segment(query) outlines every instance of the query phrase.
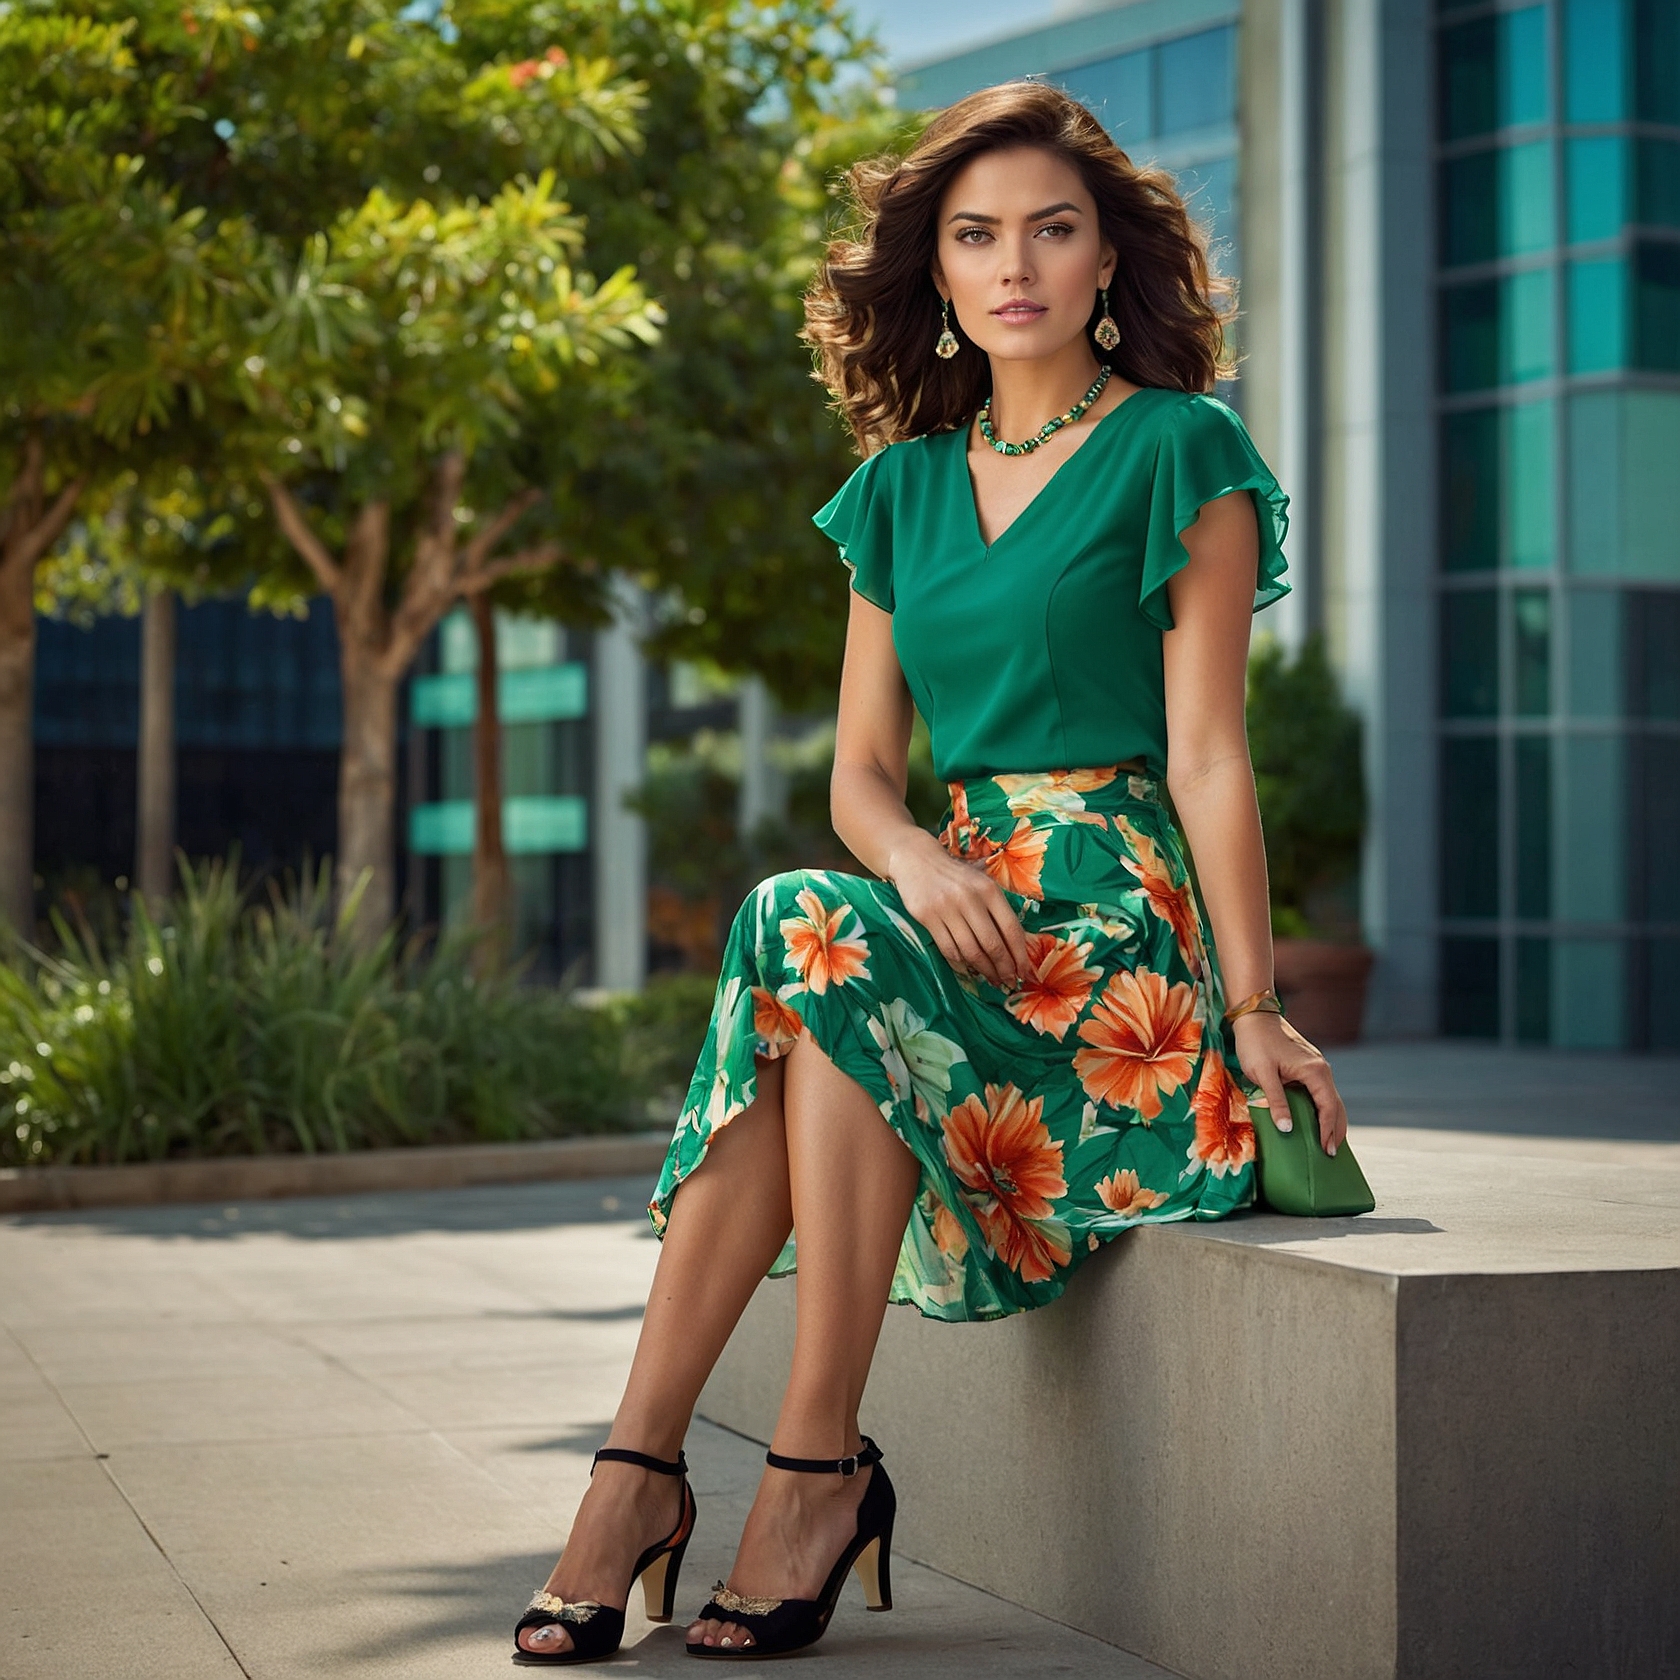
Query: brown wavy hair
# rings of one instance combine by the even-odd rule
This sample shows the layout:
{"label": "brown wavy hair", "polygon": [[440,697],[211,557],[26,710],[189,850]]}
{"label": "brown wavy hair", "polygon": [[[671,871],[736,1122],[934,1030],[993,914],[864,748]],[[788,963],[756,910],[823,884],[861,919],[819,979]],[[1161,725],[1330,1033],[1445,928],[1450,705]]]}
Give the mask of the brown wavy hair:
{"label": "brown wavy hair", "polygon": [[[1085,106],[1057,88],[1032,80],[1014,80],[974,93],[938,114],[901,159],[889,153],[859,161],[844,181],[856,222],[850,232],[833,240],[805,298],[806,325],[800,335],[819,352],[815,378],[827,386],[865,455],[890,442],[965,424],[991,391],[990,360],[951,322],[965,353],[943,361],[933,353],[941,325],[941,299],[932,279],[938,205],[957,172],[983,152],[1020,145],[1036,145],[1061,155],[1078,170],[1098,209],[1102,235],[1119,255],[1109,301],[1121,337],[1113,352],[1091,343],[1094,356],[1134,384],[1203,392],[1236,373],[1225,330],[1236,314],[1233,281],[1212,269],[1205,234],[1192,219],[1168,171],[1134,164]],[[1101,317],[1095,299],[1087,334]]]}

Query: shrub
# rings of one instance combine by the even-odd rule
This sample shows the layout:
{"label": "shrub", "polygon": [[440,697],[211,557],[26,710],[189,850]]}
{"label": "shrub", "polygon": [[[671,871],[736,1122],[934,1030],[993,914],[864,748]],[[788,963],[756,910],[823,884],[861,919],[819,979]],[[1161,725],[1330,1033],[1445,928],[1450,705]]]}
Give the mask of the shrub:
{"label": "shrub", "polygon": [[1252,657],[1248,677],[1248,732],[1263,823],[1275,933],[1300,937],[1314,931],[1315,909],[1357,873],[1366,819],[1360,720],[1341,697],[1321,632],[1307,637],[1293,661],[1275,639],[1262,640]]}
{"label": "shrub", "polygon": [[327,870],[254,898],[239,889],[235,864],[217,861],[197,869],[184,865],[179,896],[156,918],[136,895],[124,928],[103,937],[55,912],[56,953],[17,943],[0,972],[0,1159],[9,1164],[101,1162],[545,1137],[665,1121],[692,1065],[706,1019],[697,999],[663,991],[586,1008],[568,993],[523,985],[517,973],[490,979],[474,976],[470,935],[447,938],[429,951],[390,932],[364,950],[348,936],[354,901],[333,914]]}

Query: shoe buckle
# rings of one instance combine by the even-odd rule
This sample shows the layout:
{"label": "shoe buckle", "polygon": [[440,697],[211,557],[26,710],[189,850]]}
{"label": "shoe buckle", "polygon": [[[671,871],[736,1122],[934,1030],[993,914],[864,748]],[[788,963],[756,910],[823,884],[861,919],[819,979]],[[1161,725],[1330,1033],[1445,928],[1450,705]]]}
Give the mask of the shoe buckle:
{"label": "shoe buckle", "polygon": [[836,1468],[842,1477],[852,1477],[856,1475],[860,1467],[860,1455],[855,1454],[837,1461]]}

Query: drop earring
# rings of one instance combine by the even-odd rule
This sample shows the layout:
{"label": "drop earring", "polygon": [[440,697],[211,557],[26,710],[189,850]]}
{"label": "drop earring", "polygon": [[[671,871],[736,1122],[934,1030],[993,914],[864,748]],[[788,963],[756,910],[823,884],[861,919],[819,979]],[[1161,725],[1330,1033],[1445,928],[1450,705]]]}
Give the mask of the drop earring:
{"label": "drop earring", "polygon": [[942,304],[942,330],[936,342],[936,353],[941,359],[949,360],[957,354],[960,347],[958,340],[951,328],[949,299],[943,299]]}
{"label": "drop earring", "polygon": [[1119,344],[1121,334],[1111,315],[1108,296],[1108,286],[1103,286],[1100,292],[1103,313],[1093,332],[1095,343],[1105,351],[1111,351]]}

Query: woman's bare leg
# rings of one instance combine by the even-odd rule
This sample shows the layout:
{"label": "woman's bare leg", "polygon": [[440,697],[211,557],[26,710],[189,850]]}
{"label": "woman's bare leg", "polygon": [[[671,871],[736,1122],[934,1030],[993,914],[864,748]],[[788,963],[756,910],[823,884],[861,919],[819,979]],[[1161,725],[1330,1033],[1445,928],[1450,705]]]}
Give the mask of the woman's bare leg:
{"label": "woman's bare leg", "polygon": [[[786,1241],[792,1219],[783,1112],[784,1062],[759,1062],[757,1099],[712,1140],[704,1160],[683,1184],[673,1201],[630,1373],[608,1444],[674,1460],[680,1450],[698,1394],[749,1299]],[[610,1460],[598,1465],[546,1590],[568,1600],[592,1600],[617,1607],[629,1571],[642,1550],[673,1530],[681,1512],[678,1480]],[[535,1652],[565,1652],[572,1644],[564,1628],[553,1625],[523,1632],[519,1643]]]}
{"label": "woman's bare leg", "polygon": [[[797,1326],[792,1368],[773,1440],[776,1451],[793,1456],[839,1459],[859,1448],[858,1411],[884,1314],[890,1283],[920,1177],[917,1160],[883,1119],[873,1099],[807,1036],[789,1053],[785,1088],[785,1129],[794,1226],[798,1241]],[[843,1479],[766,1468],[728,1584],[743,1595],[814,1598],[855,1530],[857,1509],[871,1472]],[[689,1641],[750,1643],[750,1636],[737,1625],[708,1620],[690,1625]]]}

